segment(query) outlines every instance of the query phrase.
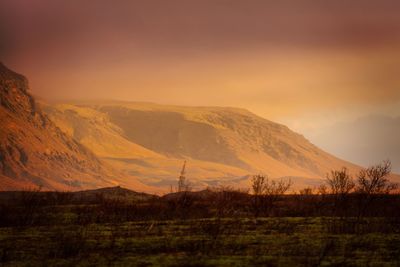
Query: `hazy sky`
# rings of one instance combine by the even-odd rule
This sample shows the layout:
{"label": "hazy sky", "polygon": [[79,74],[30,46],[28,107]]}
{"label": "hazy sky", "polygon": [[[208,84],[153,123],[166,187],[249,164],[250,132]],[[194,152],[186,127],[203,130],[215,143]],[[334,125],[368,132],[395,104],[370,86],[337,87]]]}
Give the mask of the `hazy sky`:
{"label": "hazy sky", "polygon": [[400,0],[326,0],[322,1],[212,0],[145,0],[141,1],[123,0],[0,0],[0,55],[5,64],[29,77],[34,94],[50,99],[109,98],[115,99],[189,105],[239,106],[249,109],[265,117],[287,123],[295,129],[306,133],[323,125],[371,113],[400,115]]}

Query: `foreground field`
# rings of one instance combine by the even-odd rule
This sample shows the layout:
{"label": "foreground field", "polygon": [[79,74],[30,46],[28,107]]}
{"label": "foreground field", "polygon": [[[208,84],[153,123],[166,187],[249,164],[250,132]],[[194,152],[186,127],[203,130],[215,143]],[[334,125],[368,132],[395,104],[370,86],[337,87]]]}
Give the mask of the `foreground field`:
{"label": "foreground field", "polygon": [[396,226],[384,229],[388,232],[374,231],[374,223],[382,224],[384,219],[370,218],[364,225],[368,231],[362,234],[335,233],[336,225],[346,226],[350,222],[343,222],[339,219],[321,218],[299,218],[217,219],[208,219],[157,221],[142,221],[113,224],[89,224],[85,226],[74,225],[37,226],[18,228],[0,227],[0,265],[5,266],[207,266],[400,266],[400,234]]}

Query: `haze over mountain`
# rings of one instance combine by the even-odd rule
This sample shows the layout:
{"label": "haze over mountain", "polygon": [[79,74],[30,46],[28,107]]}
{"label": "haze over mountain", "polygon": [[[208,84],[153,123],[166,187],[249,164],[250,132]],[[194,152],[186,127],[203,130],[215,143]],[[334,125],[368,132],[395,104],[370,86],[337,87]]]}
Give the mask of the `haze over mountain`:
{"label": "haze over mountain", "polygon": [[314,135],[310,135],[310,138],[315,144],[341,158],[366,166],[376,163],[383,159],[390,159],[392,163],[394,172],[400,173],[400,117],[393,117],[382,115],[372,115],[361,117],[353,121],[338,123],[322,129]]}
{"label": "haze over mountain", "polygon": [[95,188],[121,184],[145,189],[149,188],[135,181],[133,177],[125,176],[120,172],[110,167],[99,159],[89,150],[75,140],[61,131],[42,111],[28,91],[28,82],[26,78],[10,70],[0,63],[0,118],[1,122],[0,135],[0,190],[10,190],[31,189],[40,187],[46,190],[78,190],[88,188]]}

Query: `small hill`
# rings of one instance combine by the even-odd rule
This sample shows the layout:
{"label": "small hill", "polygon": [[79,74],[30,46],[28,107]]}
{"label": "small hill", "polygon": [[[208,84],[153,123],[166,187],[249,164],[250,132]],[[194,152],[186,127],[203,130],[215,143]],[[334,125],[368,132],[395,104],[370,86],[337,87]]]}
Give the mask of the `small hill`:
{"label": "small hill", "polygon": [[99,189],[79,191],[80,192],[73,192],[73,198],[77,200],[93,201],[98,200],[99,196],[103,198],[110,199],[117,199],[125,201],[144,201],[156,198],[159,196],[135,191],[118,186],[115,187],[101,188]]}
{"label": "small hill", "polygon": [[12,203],[15,204],[19,202],[26,202],[35,201],[38,203],[49,205],[55,205],[86,204],[99,204],[105,201],[120,201],[125,203],[143,201],[160,198],[157,195],[147,194],[116,186],[117,187],[98,188],[100,189],[87,190],[72,192],[46,191],[32,190],[34,191],[0,191],[0,204],[4,204],[7,205]]}

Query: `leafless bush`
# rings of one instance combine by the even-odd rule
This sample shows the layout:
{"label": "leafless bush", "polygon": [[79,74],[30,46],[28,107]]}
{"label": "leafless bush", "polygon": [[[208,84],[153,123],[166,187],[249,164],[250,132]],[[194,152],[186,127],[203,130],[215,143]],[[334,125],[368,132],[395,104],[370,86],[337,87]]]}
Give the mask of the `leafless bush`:
{"label": "leafless bush", "polygon": [[258,217],[261,212],[263,212],[269,216],[273,208],[274,203],[278,198],[286,193],[290,188],[292,184],[290,179],[287,180],[281,179],[277,181],[275,180],[271,180],[267,177],[263,175],[256,175],[252,177],[252,188],[254,197],[253,198],[253,212],[255,217]]}
{"label": "leafless bush", "polygon": [[318,194],[322,196],[326,196],[328,193],[328,189],[326,185],[326,184],[322,184],[318,186],[317,190]]}
{"label": "leafless bush", "polygon": [[388,177],[391,172],[391,161],[383,161],[382,163],[368,168],[360,171],[358,178],[358,182],[357,191],[362,194],[370,195],[373,194],[387,194],[397,189],[398,185],[389,181]]}
{"label": "leafless bush", "polygon": [[265,188],[264,191],[267,196],[278,196],[283,195],[289,190],[292,185],[292,181],[289,179],[287,180],[281,179],[277,181],[273,180],[269,180],[267,179],[265,184]]}
{"label": "leafless bush", "polygon": [[305,196],[309,196],[314,194],[314,189],[310,187],[307,187],[299,190],[299,194]]}
{"label": "leafless bush", "polygon": [[355,184],[352,178],[349,173],[347,168],[344,167],[340,170],[332,170],[329,176],[328,174],[326,179],[329,187],[332,194],[337,195],[346,195],[350,193],[354,188]]}
{"label": "leafless bush", "polygon": [[381,163],[360,171],[358,178],[357,192],[359,195],[359,211],[358,218],[365,216],[367,210],[375,210],[372,208],[375,201],[383,195],[387,195],[397,189],[398,185],[394,183],[390,182],[388,178],[391,172],[391,162],[387,160]]}
{"label": "leafless bush", "polygon": [[215,196],[213,201],[213,205],[215,208],[215,213],[216,217],[233,217],[238,216],[240,212],[244,205],[246,205],[248,197],[248,191],[237,189],[232,188],[234,187],[228,186],[221,186],[213,190]]}
{"label": "leafless bush", "polygon": [[340,170],[335,170],[331,171],[331,173],[327,175],[326,179],[330,192],[333,196],[334,204],[334,208],[333,210],[335,215],[346,216],[347,212],[349,195],[355,188],[355,184],[353,179],[349,173],[347,168],[344,167]]}

